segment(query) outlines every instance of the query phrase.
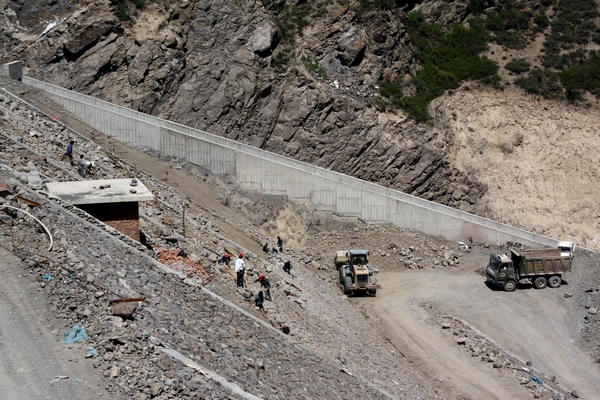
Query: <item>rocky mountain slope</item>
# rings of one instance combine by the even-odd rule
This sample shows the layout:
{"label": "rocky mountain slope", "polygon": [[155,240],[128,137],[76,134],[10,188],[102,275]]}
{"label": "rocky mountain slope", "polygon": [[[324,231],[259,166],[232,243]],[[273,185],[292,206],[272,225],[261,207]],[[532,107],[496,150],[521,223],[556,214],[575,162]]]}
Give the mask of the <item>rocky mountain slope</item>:
{"label": "rocky mountain slope", "polygon": [[477,180],[452,167],[445,156],[453,136],[446,130],[421,126],[406,118],[383,114],[368,105],[375,92],[374,86],[383,75],[402,76],[408,72],[413,55],[399,16],[389,12],[378,15],[366,26],[359,22],[356,10],[343,2],[331,2],[316,21],[295,44],[294,51],[305,60],[281,74],[271,65],[281,32],[270,10],[260,2],[185,1],[167,7],[159,2],[150,2],[129,21],[122,22],[112,13],[117,7],[107,2],[90,2],[77,5],[59,0],[47,13],[54,15],[46,20],[31,17],[36,7],[9,2],[4,12],[11,40],[4,43],[5,59],[23,59],[29,75],[120,104],[314,164],[384,184],[448,204],[458,205],[456,198],[473,202],[486,190]]}
{"label": "rocky mountain slope", "polygon": [[[494,13],[502,11],[507,1],[407,1],[405,9],[368,9],[369,1],[317,1],[299,2],[271,1],[235,2],[211,0],[183,1],[80,1],[58,0],[53,2],[5,0],[1,2],[5,24],[0,42],[4,61],[22,59],[31,76],[139,110],[237,140],[296,159],[372,181],[451,206],[546,235],[575,240],[580,245],[598,249],[597,209],[588,201],[597,194],[595,186],[576,183],[577,178],[594,177],[598,160],[593,122],[598,111],[593,102],[581,110],[556,101],[532,102],[532,97],[517,89],[501,91],[470,84],[431,105],[433,125],[418,124],[399,111],[389,112],[375,106],[380,79],[406,80],[420,68],[406,26],[406,10],[420,9],[429,22],[461,23],[478,8]],[[516,50],[493,44],[486,55],[504,67],[510,60],[527,56],[527,49]],[[557,153],[565,162],[544,158],[545,167],[540,167],[536,157],[546,153]],[[523,1],[520,10],[526,13],[541,6],[539,2]],[[548,133],[539,129],[540,122],[556,119]],[[515,79],[501,67],[502,79]],[[539,39],[529,45],[539,51]],[[569,191],[551,189],[569,185]],[[499,109],[489,101],[504,104]]]}

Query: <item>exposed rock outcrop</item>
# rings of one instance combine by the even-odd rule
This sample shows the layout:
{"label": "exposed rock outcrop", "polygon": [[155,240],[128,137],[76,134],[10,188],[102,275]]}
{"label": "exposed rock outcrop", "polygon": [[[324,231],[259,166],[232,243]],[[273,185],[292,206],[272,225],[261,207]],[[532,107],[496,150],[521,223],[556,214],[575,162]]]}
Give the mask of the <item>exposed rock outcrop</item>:
{"label": "exposed rock outcrop", "polygon": [[[370,105],[381,77],[392,79],[405,76],[415,61],[411,44],[402,23],[406,14],[390,11],[366,12],[353,3],[331,3],[296,38],[294,53],[283,72],[272,67],[276,54],[283,51],[284,2],[231,2],[212,0],[185,1],[168,8],[150,2],[128,22],[115,17],[116,4],[89,2],[79,5],[65,0],[44,6],[39,0],[26,7],[13,0],[4,11],[4,16],[29,28],[30,37],[5,30],[4,48],[14,47],[3,59],[23,59],[31,76],[145,112],[247,143],[260,148],[468,210],[487,189],[478,180],[452,167],[448,144],[453,141],[450,131],[423,126],[397,115],[382,113]],[[467,3],[426,2],[418,5],[432,21],[454,22],[464,19]],[[50,20],[33,21],[30,10],[36,7],[63,16],[52,25]]]}

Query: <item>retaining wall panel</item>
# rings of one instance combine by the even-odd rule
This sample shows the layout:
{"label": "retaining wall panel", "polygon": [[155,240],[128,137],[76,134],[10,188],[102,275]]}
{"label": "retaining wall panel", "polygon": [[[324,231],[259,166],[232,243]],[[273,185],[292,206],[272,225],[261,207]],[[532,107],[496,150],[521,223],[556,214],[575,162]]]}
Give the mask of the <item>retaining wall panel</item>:
{"label": "retaining wall panel", "polygon": [[334,190],[326,189],[322,190],[319,189],[315,190],[311,190],[309,199],[311,204],[317,209],[322,210],[335,210],[336,204],[336,193]]}

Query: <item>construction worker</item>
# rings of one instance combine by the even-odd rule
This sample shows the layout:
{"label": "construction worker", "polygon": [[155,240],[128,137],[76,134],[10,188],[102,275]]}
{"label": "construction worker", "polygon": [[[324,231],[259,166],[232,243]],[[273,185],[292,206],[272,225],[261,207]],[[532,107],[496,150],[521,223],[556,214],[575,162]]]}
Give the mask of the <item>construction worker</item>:
{"label": "construction worker", "polygon": [[258,277],[258,279],[254,281],[254,283],[259,282],[264,289],[264,295],[266,300],[271,301],[272,301],[272,296],[271,298],[270,290],[271,286],[269,281],[266,277],[261,274]]}
{"label": "construction worker", "polygon": [[234,272],[236,273],[237,281],[237,287],[244,287],[244,280],[245,264],[243,259],[244,257],[243,253],[239,253],[239,258],[235,260],[234,267]]}
{"label": "construction worker", "polygon": [[290,262],[289,260],[285,262],[283,268],[284,272],[285,272],[291,275],[291,270],[292,266],[291,265],[291,260]]}
{"label": "construction worker", "polygon": [[83,153],[77,161],[77,163],[78,171],[80,176],[85,177],[86,169],[86,165],[87,163],[84,158],[84,157]]}
{"label": "construction worker", "polygon": [[264,314],[266,313],[264,309],[264,298],[263,291],[259,291],[257,294],[256,296],[255,294],[254,300],[256,307]]}
{"label": "construction worker", "polygon": [[230,265],[230,255],[231,254],[227,253],[223,255],[218,261],[219,264],[224,264],[228,266]]}
{"label": "construction worker", "polygon": [[73,146],[75,142],[72,139],[69,143],[69,144],[66,149],[66,151],[62,158],[66,157],[69,159],[71,166],[74,166],[75,165],[72,153],[73,153]]}

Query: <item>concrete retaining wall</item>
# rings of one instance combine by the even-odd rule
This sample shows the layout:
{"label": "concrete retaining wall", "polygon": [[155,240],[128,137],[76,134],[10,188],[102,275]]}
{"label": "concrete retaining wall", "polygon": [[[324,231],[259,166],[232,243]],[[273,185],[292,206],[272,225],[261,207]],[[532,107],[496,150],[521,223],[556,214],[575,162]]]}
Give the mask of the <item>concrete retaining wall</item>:
{"label": "concrete retaining wall", "polygon": [[471,236],[475,241],[496,242],[512,241],[530,245],[556,245],[557,240],[532,233],[435,203],[372,183],[304,163],[205,132],[141,113],[24,76],[22,82],[46,91],[49,96],[78,118],[104,133],[137,146],[147,146],[167,155],[179,157],[206,168],[215,174],[234,175],[243,187],[271,194],[284,194],[290,198],[309,202],[312,208],[325,214],[359,218],[366,222],[389,222],[401,227],[411,229],[457,241],[466,241]]}
{"label": "concrete retaining wall", "polygon": [[9,77],[16,80],[21,81],[22,79],[22,61],[15,61],[10,63],[4,64],[0,67],[0,73]]}

